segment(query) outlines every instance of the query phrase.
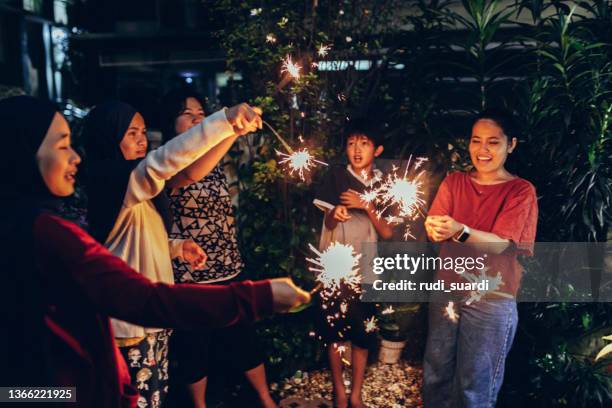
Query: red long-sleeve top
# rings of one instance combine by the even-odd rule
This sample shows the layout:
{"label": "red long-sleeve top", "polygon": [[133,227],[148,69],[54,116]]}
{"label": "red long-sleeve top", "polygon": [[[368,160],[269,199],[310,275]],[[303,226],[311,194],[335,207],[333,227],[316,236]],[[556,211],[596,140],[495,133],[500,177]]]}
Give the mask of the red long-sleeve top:
{"label": "red long-sleeve top", "polygon": [[34,247],[45,287],[46,325],[49,330],[49,357],[50,375],[54,386],[77,386],[77,407],[136,407],[137,392],[130,387],[127,368],[115,345],[108,316],[150,327],[163,327],[189,329],[227,326],[240,322],[253,321],[273,312],[270,281],[245,281],[225,286],[205,285],[171,285],[151,282],[113,255],[78,226],[51,214],[40,214],[34,222]]}

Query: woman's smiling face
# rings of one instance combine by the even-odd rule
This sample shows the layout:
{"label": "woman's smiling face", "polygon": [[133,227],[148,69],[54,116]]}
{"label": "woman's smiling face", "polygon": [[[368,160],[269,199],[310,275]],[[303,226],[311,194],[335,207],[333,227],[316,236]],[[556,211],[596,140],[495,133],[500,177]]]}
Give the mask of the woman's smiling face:
{"label": "woman's smiling face", "polygon": [[483,118],[477,121],[473,126],[469,147],[470,157],[477,171],[481,173],[494,173],[503,170],[508,154],[512,152],[516,145],[516,138],[512,138],[510,142],[508,137],[496,122],[490,119]]}
{"label": "woman's smiling face", "polygon": [[36,158],[39,170],[47,187],[52,194],[61,197],[70,196],[74,191],[75,176],[77,172],[77,166],[81,161],[80,156],[71,148],[70,129],[67,122],[61,114],[56,113],[49,127],[46,135],[36,154]]}

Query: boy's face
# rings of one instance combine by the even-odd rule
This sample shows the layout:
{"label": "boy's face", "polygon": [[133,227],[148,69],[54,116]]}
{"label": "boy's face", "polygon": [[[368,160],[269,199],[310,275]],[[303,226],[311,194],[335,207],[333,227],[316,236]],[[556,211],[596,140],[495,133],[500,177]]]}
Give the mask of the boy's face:
{"label": "boy's face", "polygon": [[72,148],[70,142],[70,129],[68,124],[61,114],[56,113],[52,121],[45,137],[36,154],[37,161],[39,170],[48,189],[54,195],[62,197],[71,195],[74,191],[75,176],[77,172],[77,167],[81,160],[79,156]]}
{"label": "boy's face", "polygon": [[356,134],[348,137],[346,149],[346,153],[351,167],[358,174],[363,170],[369,171],[375,158],[381,154],[383,150],[383,146],[376,147],[371,139],[364,135],[360,134]]}

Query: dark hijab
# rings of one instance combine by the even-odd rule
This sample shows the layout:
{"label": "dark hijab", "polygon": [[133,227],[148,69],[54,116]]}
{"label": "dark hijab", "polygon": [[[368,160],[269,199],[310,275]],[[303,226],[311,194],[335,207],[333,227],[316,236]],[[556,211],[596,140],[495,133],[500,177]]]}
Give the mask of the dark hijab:
{"label": "dark hijab", "polygon": [[45,333],[44,324],[45,306],[42,277],[36,261],[32,256],[34,245],[33,227],[36,217],[43,211],[56,212],[61,200],[50,193],[43,180],[36,161],[36,154],[58,109],[50,103],[27,96],[16,96],[0,101],[0,129],[6,154],[0,162],[1,179],[0,184],[0,231],[2,252],[0,256],[2,280],[2,330],[5,342],[0,355],[3,367],[0,384],[5,385],[43,384],[46,378]]}
{"label": "dark hijab", "polygon": [[57,110],[53,104],[27,96],[19,96],[0,101],[0,128],[7,153],[1,162],[0,169],[3,173],[0,191],[0,232],[2,241],[0,257],[0,271],[2,275],[1,314],[3,345],[0,349],[0,386],[77,386],[78,407],[104,407],[135,406],[135,393],[118,374],[117,358],[108,318],[100,314],[79,288],[77,282],[56,269],[64,264],[42,264],[39,252],[43,239],[55,239],[48,235],[35,237],[34,224],[39,215],[50,212],[56,214],[62,200],[48,191],[38,167],[36,155]]}
{"label": "dark hijab", "polygon": [[[141,160],[125,160],[119,146],[134,116],[137,112],[131,105],[118,101],[109,101],[97,106],[88,113],[83,132],[86,140],[86,156],[88,199],[88,219],[92,236],[100,242],[105,242],[116,221],[123,203],[130,175]],[[168,231],[172,221],[167,197],[163,191],[152,200]]]}

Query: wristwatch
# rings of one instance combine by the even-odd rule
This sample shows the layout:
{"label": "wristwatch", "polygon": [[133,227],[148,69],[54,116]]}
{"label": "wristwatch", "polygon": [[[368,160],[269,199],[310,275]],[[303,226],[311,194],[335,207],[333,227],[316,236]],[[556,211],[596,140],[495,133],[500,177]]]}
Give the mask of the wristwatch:
{"label": "wristwatch", "polygon": [[469,238],[471,231],[468,226],[464,224],[463,226],[463,230],[457,234],[454,235],[453,238],[454,241],[463,243],[464,242]]}

